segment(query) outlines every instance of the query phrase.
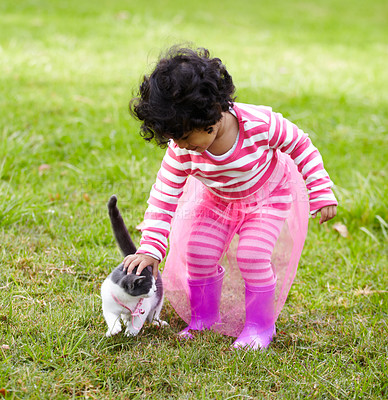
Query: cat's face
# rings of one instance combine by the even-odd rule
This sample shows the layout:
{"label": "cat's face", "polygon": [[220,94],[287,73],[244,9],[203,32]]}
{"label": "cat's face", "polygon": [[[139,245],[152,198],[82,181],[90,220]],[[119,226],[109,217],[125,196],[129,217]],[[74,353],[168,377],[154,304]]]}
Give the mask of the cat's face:
{"label": "cat's face", "polygon": [[133,270],[131,274],[127,274],[127,272],[123,270],[121,263],[113,272],[112,277],[113,282],[117,284],[124,289],[126,293],[133,297],[139,297],[144,298],[153,296],[156,290],[155,280],[153,276],[150,268],[145,268],[139,276],[136,275],[136,269]]}
{"label": "cat's face", "polygon": [[127,275],[120,280],[120,285],[125,291],[127,293],[133,297],[143,297],[141,298],[151,297],[156,292],[156,288],[155,281],[152,275],[149,277],[141,275],[142,276],[138,276],[132,273],[132,274]]}

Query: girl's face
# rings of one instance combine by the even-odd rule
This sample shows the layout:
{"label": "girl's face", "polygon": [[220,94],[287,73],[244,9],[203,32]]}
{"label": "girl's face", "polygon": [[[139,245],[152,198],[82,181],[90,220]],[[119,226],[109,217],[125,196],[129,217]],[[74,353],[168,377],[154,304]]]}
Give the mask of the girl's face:
{"label": "girl's face", "polygon": [[178,139],[173,139],[179,148],[197,152],[202,153],[210,148],[213,143],[217,137],[221,125],[221,121],[212,126],[206,129],[201,129],[195,130],[185,134],[182,138]]}

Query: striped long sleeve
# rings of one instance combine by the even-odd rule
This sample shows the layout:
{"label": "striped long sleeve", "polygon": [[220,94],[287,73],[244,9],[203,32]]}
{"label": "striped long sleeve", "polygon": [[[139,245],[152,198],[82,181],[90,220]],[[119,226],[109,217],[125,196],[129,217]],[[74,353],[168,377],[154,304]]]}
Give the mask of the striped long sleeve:
{"label": "striped long sleeve", "polygon": [[290,155],[303,177],[305,181],[309,196],[310,206],[310,212],[314,213],[323,207],[329,205],[338,204],[331,189],[333,185],[324,167],[322,158],[318,150],[312,143],[308,135],[291,122],[284,118],[281,114],[271,113],[271,118],[269,132],[269,143],[270,147],[277,148]]}
{"label": "striped long sleeve", "polygon": [[247,105],[235,103],[231,112],[237,117],[239,124],[239,131],[234,150],[221,158],[214,156],[207,151],[203,153],[181,149],[171,141],[165,155],[155,183],[152,187],[144,220],[145,224],[138,252],[148,254],[160,260],[165,257],[171,222],[188,175],[191,175],[200,180],[212,193],[222,198],[234,200],[244,198],[256,192],[269,179],[277,164],[276,151],[281,151],[290,155],[305,180],[309,195],[311,214],[325,206],[338,204],[331,190],[333,184],[324,168],[321,155],[311,142],[307,134],[279,114],[275,113],[268,107]]}
{"label": "striped long sleeve", "polygon": [[171,220],[177,207],[178,201],[182,193],[188,175],[182,170],[181,165],[175,158],[175,155],[170,145],[163,159],[156,181],[151,190],[147,208],[144,218],[144,227],[142,230],[142,236],[139,248],[137,252],[151,255],[161,261],[165,256],[168,243],[167,241],[170,232]]}

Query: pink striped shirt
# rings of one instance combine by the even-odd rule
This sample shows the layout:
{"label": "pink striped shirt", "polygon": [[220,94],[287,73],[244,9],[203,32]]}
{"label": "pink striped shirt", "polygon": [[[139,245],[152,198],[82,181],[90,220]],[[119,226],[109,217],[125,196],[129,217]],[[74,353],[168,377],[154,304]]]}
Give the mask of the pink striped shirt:
{"label": "pink striped shirt", "polygon": [[235,200],[247,197],[259,190],[272,174],[277,162],[276,149],[290,155],[305,180],[310,202],[310,212],[313,213],[325,206],[338,204],[331,190],[333,184],[324,168],[321,155],[311,142],[307,134],[279,114],[274,112],[268,107],[235,103],[231,112],[238,118],[239,132],[235,149],[222,159],[213,156],[208,152],[200,153],[179,148],[175,143],[171,141],[164,157],[148,201],[149,205],[145,214],[145,223],[138,253],[145,253],[162,260],[166,253],[171,222],[188,175],[192,175],[198,179],[214,194],[222,198]]}

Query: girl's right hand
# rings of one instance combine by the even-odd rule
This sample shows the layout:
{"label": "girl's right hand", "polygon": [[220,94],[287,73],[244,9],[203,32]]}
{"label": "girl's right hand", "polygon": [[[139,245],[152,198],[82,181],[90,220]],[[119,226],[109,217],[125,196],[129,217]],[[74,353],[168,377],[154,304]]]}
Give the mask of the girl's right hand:
{"label": "girl's right hand", "polygon": [[139,267],[137,269],[136,275],[140,275],[143,269],[144,269],[148,266],[151,266],[155,280],[157,279],[159,260],[155,259],[155,258],[145,254],[134,254],[124,257],[124,265],[122,269],[127,270],[127,274],[130,274],[135,267]]}

